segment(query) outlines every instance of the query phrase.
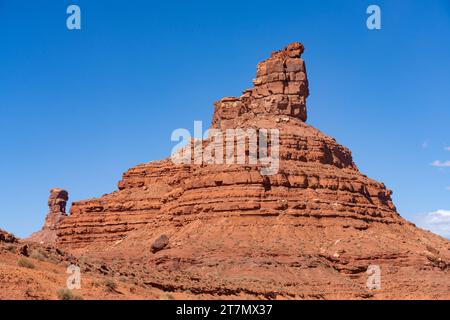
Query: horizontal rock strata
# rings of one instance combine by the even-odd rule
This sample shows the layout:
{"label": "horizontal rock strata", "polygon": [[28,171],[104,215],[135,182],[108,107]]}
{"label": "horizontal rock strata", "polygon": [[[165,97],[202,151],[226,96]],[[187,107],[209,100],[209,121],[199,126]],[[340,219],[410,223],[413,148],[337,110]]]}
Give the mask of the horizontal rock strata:
{"label": "horizontal rock strata", "polygon": [[[445,297],[449,290],[450,245],[448,241],[419,229],[399,216],[391,198],[392,193],[384,184],[371,179],[359,172],[348,149],[318,130],[307,124],[306,99],[310,93],[305,64],[301,56],[304,50],[302,43],[293,43],[258,64],[254,86],[239,97],[228,97],[216,102],[211,128],[226,133],[227,129],[279,129],[279,169],[275,174],[265,175],[261,173],[262,164],[175,164],[170,158],[136,166],[127,171],[118,185],[118,190],[102,197],[73,203],[69,215],[55,226],[57,244],[67,249],[112,261],[121,267],[124,274],[140,274],[146,285],[170,291],[189,290],[194,293],[232,296],[244,293],[255,297],[268,298],[334,298],[407,297],[410,291],[417,297]],[[372,292],[366,288],[367,269],[370,264],[382,265],[384,291]],[[215,142],[211,136],[200,143],[204,147],[212,146]],[[155,250],[151,245],[163,238],[165,242]]]}

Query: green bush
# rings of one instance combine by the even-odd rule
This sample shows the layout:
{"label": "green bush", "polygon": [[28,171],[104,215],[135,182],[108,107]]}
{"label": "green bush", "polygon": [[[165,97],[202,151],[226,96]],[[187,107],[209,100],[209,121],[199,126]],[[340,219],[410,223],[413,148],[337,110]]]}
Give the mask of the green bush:
{"label": "green bush", "polygon": [[33,263],[31,263],[28,259],[24,258],[20,258],[17,263],[21,267],[29,268],[30,269],[34,269],[35,267]]}

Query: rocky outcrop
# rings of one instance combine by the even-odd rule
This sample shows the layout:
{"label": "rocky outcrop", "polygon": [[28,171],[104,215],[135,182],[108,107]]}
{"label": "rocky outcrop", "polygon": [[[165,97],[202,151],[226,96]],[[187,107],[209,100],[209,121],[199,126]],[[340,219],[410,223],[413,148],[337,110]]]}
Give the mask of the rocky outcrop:
{"label": "rocky outcrop", "polygon": [[[227,164],[213,164],[203,161],[176,165],[171,158],[139,165],[125,172],[116,191],[100,198],[74,202],[69,216],[56,225],[57,244],[73,251],[113,260],[124,267],[124,272],[130,272],[130,261],[137,262],[147,285],[174,291],[189,290],[197,294],[228,295],[246,294],[265,298],[333,298],[404,297],[409,291],[417,297],[446,296],[450,283],[446,267],[450,259],[450,245],[448,241],[417,228],[398,215],[391,198],[392,192],[383,184],[360,173],[349,150],[334,139],[307,124],[306,99],[309,94],[305,63],[301,58],[304,48],[301,43],[293,43],[259,64],[253,88],[244,91],[241,97],[228,97],[216,102],[211,128],[224,133],[229,129],[279,130],[279,169],[269,176],[262,173],[263,163]],[[366,270],[370,264],[381,265],[385,291],[373,293],[366,286]],[[203,147],[215,146],[216,141],[211,137],[200,142]],[[156,243],[156,249],[151,246],[163,234],[167,237]],[[245,145],[246,157],[250,155],[250,148]],[[232,145],[237,148],[240,142],[237,138]],[[195,141],[189,147],[194,155]]]}
{"label": "rocky outcrop", "polygon": [[161,250],[167,246],[169,242],[169,238],[166,235],[162,235],[159,237],[152,243],[151,248],[151,249],[153,253],[157,252]]}
{"label": "rocky outcrop", "polygon": [[306,99],[309,94],[307,75],[304,61],[300,57],[304,50],[303,45],[297,42],[289,45],[283,50],[274,52],[267,60],[263,61],[258,64],[256,78],[253,80],[254,88],[244,91],[241,97],[227,97],[215,103],[215,110],[212,122],[212,128],[224,128],[236,126],[236,119],[240,118],[243,120],[251,119],[258,115],[268,115],[273,116],[280,115],[284,115],[296,118],[306,122],[307,117],[306,104]]}
{"label": "rocky outcrop", "polygon": [[28,240],[36,242],[45,243],[54,243],[56,240],[56,231],[60,224],[67,216],[66,211],[66,207],[68,199],[68,193],[66,190],[55,188],[50,190],[50,195],[48,201],[49,211],[46,217],[44,225],[41,231],[35,233],[30,236]]}
{"label": "rocky outcrop", "polygon": [[[304,50],[303,44],[293,43],[282,50],[274,52],[268,59],[258,64],[257,73],[253,89],[245,90],[242,96],[225,98],[216,103],[211,128],[221,130],[255,128],[279,129],[280,135],[280,145],[279,149],[280,167],[276,175],[262,176],[259,165],[197,165],[193,164],[175,165],[170,159],[140,165],[127,171],[119,183],[119,191],[97,199],[73,203],[71,217],[62,223],[58,230],[60,243],[72,246],[82,246],[95,241],[111,242],[123,239],[129,232],[153,223],[155,216],[161,216],[163,220],[171,219],[181,224],[195,220],[202,216],[208,217],[251,216],[278,216],[283,215],[317,217],[339,217],[351,219],[361,224],[373,221],[398,224],[403,222],[397,214],[390,198],[391,192],[383,185],[360,174],[353,161],[349,150],[316,129],[306,124],[306,99],[309,93],[305,63],[300,57]],[[213,142],[205,140],[205,146]]]}
{"label": "rocky outcrop", "polygon": [[5,231],[1,229],[0,230],[0,242],[7,243],[17,243],[18,241],[18,239],[12,234]]}

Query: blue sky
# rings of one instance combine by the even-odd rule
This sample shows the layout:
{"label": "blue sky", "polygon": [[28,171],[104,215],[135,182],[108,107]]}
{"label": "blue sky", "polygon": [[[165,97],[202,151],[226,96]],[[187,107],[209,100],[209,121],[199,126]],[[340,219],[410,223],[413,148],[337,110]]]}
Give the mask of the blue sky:
{"label": "blue sky", "polygon": [[[394,201],[400,213],[405,217],[450,236],[450,168],[445,166],[450,157],[450,128],[450,4],[449,0],[421,1],[220,1],[57,1],[53,0],[27,1],[0,0],[0,175],[0,227],[23,237],[40,228],[47,212],[48,189],[58,187],[69,189],[71,201],[91,198],[113,191],[123,172],[136,164],[167,157],[175,143],[170,141],[171,132],[178,127],[193,130],[193,120],[202,120],[209,125],[213,110],[213,102],[224,96],[240,95],[242,90],[251,86],[257,62],[292,41],[304,42],[311,96],[308,100],[309,123],[330,135],[352,150],[355,162],[363,173],[384,183],[394,191]],[[72,3],[81,7],[82,30],[69,31],[66,27],[66,9]],[[368,30],[366,9],[370,3],[379,5],[382,13],[382,30]]]}

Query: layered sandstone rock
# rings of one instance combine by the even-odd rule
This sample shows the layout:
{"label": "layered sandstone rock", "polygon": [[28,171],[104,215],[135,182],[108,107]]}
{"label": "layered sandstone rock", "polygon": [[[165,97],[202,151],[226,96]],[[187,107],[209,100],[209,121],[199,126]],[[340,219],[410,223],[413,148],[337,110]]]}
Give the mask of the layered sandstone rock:
{"label": "layered sandstone rock", "polygon": [[258,64],[256,77],[253,81],[254,87],[248,90],[245,90],[240,98],[232,97],[224,98],[215,104],[215,110],[212,122],[212,127],[224,129],[228,127],[235,127],[237,123],[237,119],[245,120],[252,119],[256,116],[265,114],[270,116],[279,115],[284,115],[297,118],[303,121],[307,120],[306,103],[306,99],[309,94],[305,63],[300,57],[304,50],[303,44],[297,43],[292,43],[282,50],[274,52],[268,59]]}
{"label": "layered sandstone rock", "polygon": [[[207,214],[213,217],[236,215],[274,215],[287,214],[295,216],[340,216],[362,221],[382,221],[388,223],[401,223],[390,198],[391,192],[383,185],[360,174],[352,160],[350,151],[316,129],[304,123],[306,119],[306,98],[309,92],[305,64],[300,57],[304,49],[301,43],[292,43],[283,50],[274,52],[269,59],[258,64],[257,76],[252,89],[246,90],[240,98],[228,97],[216,103],[211,128],[222,130],[241,128],[268,129],[278,129],[280,133],[280,169],[275,175],[265,176],[261,174],[260,165],[176,165],[169,159],[138,166],[126,172],[119,184],[119,191],[101,198],[74,203],[71,210],[71,218],[61,224],[58,241],[76,246],[88,244],[92,241],[111,241],[123,239],[129,232],[152,222],[156,215],[175,220],[195,220],[200,215]],[[213,141],[205,141],[206,146]]]}
{"label": "layered sandstone rock", "polygon": [[[232,295],[246,294],[264,298],[329,298],[406,297],[410,294],[416,297],[449,297],[450,243],[444,239],[419,229],[399,216],[391,198],[392,192],[382,184],[361,174],[353,162],[351,152],[331,138],[306,123],[306,99],[309,93],[305,64],[300,57],[304,49],[301,43],[293,43],[259,64],[253,88],[244,91],[241,97],[227,97],[216,103],[211,128],[225,133],[229,129],[279,130],[279,167],[274,174],[262,175],[263,164],[213,164],[202,161],[194,163],[176,164],[170,159],[138,165],[125,173],[117,191],[99,198],[73,203],[70,216],[56,226],[58,244],[72,251],[111,260],[123,267],[123,273],[140,273],[145,284],[169,291],[189,290],[195,294]],[[372,292],[366,286],[366,270],[370,264],[380,265],[383,271],[384,291]],[[217,142],[211,137],[199,143],[205,148]],[[156,250],[152,249],[155,239],[168,240]],[[188,146],[195,149],[195,142]]]}
{"label": "layered sandstone rock", "polygon": [[48,213],[45,220],[45,223],[41,231],[35,233],[27,239],[35,242],[50,243],[54,243],[56,240],[56,231],[60,224],[67,216],[66,211],[66,207],[68,199],[68,191],[58,188],[50,189],[50,195],[48,201],[49,212]]}
{"label": "layered sandstone rock", "polygon": [[1,229],[0,230],[0,242],[7,243],[17,243],[18,241],[18,239],[12,234],[5,231]]}

